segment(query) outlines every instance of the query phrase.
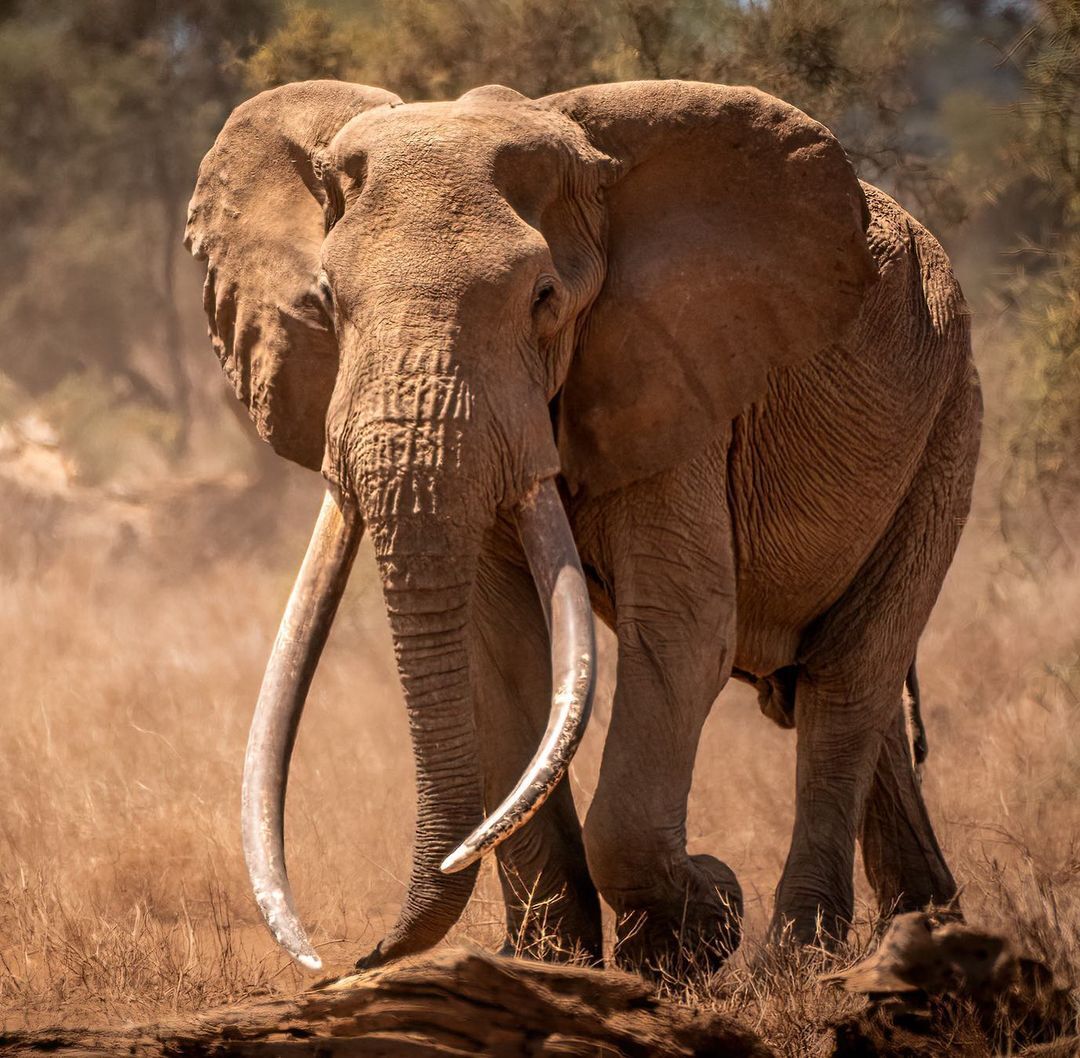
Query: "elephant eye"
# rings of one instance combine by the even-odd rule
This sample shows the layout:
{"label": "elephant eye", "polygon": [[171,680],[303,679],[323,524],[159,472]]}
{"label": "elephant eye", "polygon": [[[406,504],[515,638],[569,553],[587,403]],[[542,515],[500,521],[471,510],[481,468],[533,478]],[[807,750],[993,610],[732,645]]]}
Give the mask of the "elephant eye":
{"label": "elephant eye", "polygon": [[555,293],[555,286],[553,282],[549,280],[542,280],[538,286],[534,295],[534,301],[533,305],[534,309],[538,308],[551,301]]}

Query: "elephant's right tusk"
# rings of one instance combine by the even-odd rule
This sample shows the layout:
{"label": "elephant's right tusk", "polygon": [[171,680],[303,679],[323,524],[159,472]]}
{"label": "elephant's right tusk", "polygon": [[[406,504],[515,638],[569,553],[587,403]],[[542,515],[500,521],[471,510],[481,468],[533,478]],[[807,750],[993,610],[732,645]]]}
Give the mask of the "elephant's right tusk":
{"label": "elephant's right tusk", "polygon": [[550,632],[553,693],[549,721],[539,749],[520,780],[495,811],[442,862],[441,870],[446,873],[461,871],[508,838],[534,815],[564,775],[585,731],[595,689],[595,636],[587,586],[566,514],[554,480],[545,478],[517,508],[516,519],[521,540],[541,601]]}
{"label": "elephant's right tusk", "polygon": [[363,530],[363,521],[352,506],[342,508],[328,490],[285,611],[263,679],[249,735],[245,759],[242,792],[242,833],[244,854],[254,894],[269,930],[290,955],[308,969],[317,970],[323,966],[297,915],[285,865],[284,844],[284,811],[289,762],[306,696],[346,584]]}

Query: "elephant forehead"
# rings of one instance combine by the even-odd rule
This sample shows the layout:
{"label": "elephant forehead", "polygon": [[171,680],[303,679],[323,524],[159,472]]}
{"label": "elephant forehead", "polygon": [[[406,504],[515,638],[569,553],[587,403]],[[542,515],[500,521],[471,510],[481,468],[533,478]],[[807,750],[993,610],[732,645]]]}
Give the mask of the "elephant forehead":
{"label": "elephant forehead", "polygon": [[566,118],[521,97],[512,98],[480,92],[452,102],[403,104],[362,113],[341,129],[331,144],[330,161],[341,169],[348,169],[350,160],[360,155],[383,171],[399,176],[418,169],[428,174],[465,171],[473,175],[489,174],[495,159],[508,149],[551,153],[564,156],[589,149],[579,129]]}

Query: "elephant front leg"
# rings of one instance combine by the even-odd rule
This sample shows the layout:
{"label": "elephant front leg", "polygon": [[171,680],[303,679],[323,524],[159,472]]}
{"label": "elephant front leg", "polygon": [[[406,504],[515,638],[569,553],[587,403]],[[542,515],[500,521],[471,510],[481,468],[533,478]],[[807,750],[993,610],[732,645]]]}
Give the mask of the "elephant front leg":
{"label": "elephant front leg", "polygon": [[[512,525],[500,523],[490,535],[482,556],[473,603],[474,629],[471,658],[475,677],[476,722],[484,782],[486,809],[489,813],[512,788],[540,744],[548,716],[551,688],[549,639],[537,593]],[[579,821],[575,809],[569,780],[561,783],[529,823],[500,845],[496,854],[506,913],[506,952],[545,959],[580,959],[598,963],[602,957],[602,933],[599,900],[587,868]]]}
{"label": "elephant front leg", "polygon": [[[701,682],[692,690],[674,662],[664,663],[648,630],[622,628],[619,637],[618,683],[598,786],[586,821],[585,836],[590,872],[599,889],[616,914],[615,959],[620,966],[655,974],[665,971],[679,976],[689,969],[715,969],[735,950],[741,938],[742,895],[734,872],[712,856],[687,854],[686,812],[692,771],[702,725],[716,689]],[[681,658],[683,666],[693,667],[690,657]],[[716,641],[708,647],[715,657]]]}
{"label": "elephant front leg", "polygon": [[721,468],[696,464],[591,504],[581,519],[589,559],[611,585],[618,646],[617,685],[596,793],[584,827],[590,873],[616,915],[615,955],[618,964],[652,973],[716,967],[739,944],[742,901],[737,879],[727,866],[709,855],[687,855],[687,803],[700,734],[709,709],[730,672],[735,616],[734,567]]}

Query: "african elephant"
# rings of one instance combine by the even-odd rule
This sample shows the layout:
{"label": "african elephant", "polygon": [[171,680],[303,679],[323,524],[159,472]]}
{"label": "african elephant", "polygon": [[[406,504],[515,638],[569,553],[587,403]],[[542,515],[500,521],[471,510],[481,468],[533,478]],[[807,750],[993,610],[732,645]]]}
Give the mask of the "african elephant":
{"label": "african elephant", "polygon": [[[617,912],[617,960],[649,968],[690,953],[722,959],[740,940],[741,891],[725,863],[686,851],[686,807],[699,735],[712,702],[730,676],[758,683],[797,727],[796,814],[789,856],[775,896],[774,935],[840,936],[852,913],[856,840],[882,907],[901,911],[953,898],[957,889],[934,836],[909,757],[901,689],[968,512],[982,413],[964,300],[939,243],[888,196],[859,181],[833,134],[795,108],[753,89],[674,81],[603,84],[532,100],[499,85],[477,89],[452,102],[406,104],[385,90],[316,80],[266,91],[234,111],[200,167],[185,241],[207,267],[204,300],[216,355],[260,432],[278,453],[324,475],[328,493],[265,675],[245,760],[244,848],[258,902],[275,937],[306,966],[320,965],[299,921],[285,872],[282,818],[289,755],[306,692],[363,530],[372,534],[413,739],[419,799],[412,874],[397,923],[363,965],[424,949],[443,937],[470,897],[480,856],[496,847],[511,931],[522,926],[521,892],[550,902],[545,924],[555,948],[601,958],[600,894]],[[593,611],[618,637],[617,683],[597,791],[583,826],[563,777],[589,711],[593,684]]]}

